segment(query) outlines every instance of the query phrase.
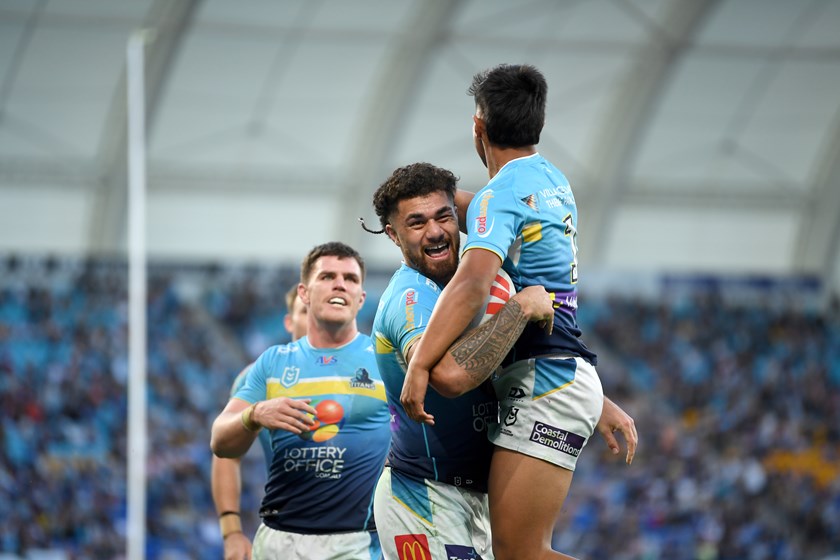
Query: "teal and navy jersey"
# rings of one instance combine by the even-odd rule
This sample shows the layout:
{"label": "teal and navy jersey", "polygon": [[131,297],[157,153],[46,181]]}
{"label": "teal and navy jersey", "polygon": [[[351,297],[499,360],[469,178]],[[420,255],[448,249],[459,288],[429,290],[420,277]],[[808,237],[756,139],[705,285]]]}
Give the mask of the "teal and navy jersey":
{"label": "teal and navy jersey", "polygon": [[445,398],[429,387],[425,402],[425,410],[436,417],[434,426],[418,423],[407,416],[399,400],[407,368],[404,356],[408,347],[423,334],[441,290],[439,286],[425,276],[403,264],[392,277],[380,300],[373,326],[377,361],[384,383],[391,416],[392,443],[388,461],[392,469],[413,477],[436,480],[453,485],[486,492],[488,472],[492,449],[487,437],[487,423],[497,421],[497,402],[489,387],[480,387],[454,399]]}
{"label": "teal and navy jersey", "polygon": [[467,211],[467,241],[463,250],[479,248],[490,250],[499,256],[518,291],[527,286],[541,285],[552,294],[555,305],[554,330],[549,337],[534,323],[529,323],[510,355],[514,361],[534,356],[559,353],[581,357],[595,365],[596,357],[579,339],[581,333],[576,322],[577,300],[577,210],[574,197],[567,179],[557,168],[538,154],[509,161],[472,200]]}
{"label": "teal and navy jersey", "polygon": [[310,404],[318,411],[315,428],[300,435],[283,430],[270,430],[273,453],[260,514],[265,524],[277,530],[308,534],[318,534],[374,530],[372,501],[375,485],[384,465],[390,441],[389,416],[383,383],[378,371],[370,337],[359,333],[353,341],[339,348],[321,349],[311,347],[306,336],[293,343],[271,347],[260,356],[247,374],[245,382],[234,396],[249,403],[279,397],[311,400]]}
{"label": "teal and navy jersey", "polygon": [[[272,455],[271,439],[269,430],[261,430],[258,434],[258,440],[262,448],[266,464],[267,471],[270,467]],[[247,372],[253,364],[250,365],[250,366],[239,373],[235,379],[231,389],[230,396],[233,397],[238,390],[243,386]]]}

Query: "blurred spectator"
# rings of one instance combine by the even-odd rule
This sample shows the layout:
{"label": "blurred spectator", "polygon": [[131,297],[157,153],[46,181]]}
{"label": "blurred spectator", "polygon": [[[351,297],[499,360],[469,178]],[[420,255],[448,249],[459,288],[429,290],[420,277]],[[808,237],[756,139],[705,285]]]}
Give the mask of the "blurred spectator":
{"label": "blurred spectator", "polygon": [[[584,301],[580,318],[586,341],[600,354],[599,370],[607,392],[636,418],[641,440],[639,453],[629,470],[595,441],[583,461],[554,537],[561,548],[591,560],[818,560],[840,551],[840,312],[836,304],[821,313],[757,305],[734,307],[705,296],[671,303],[620,299]],[[38,548],[63,551],[66,558],[116,558],[124,555],[126,503],[127,272],[125,262],[19,257],[0,259],[0,515],[0,553],[23,555]],[[295,268],[153,266],[149,274],[148,392],[149,398],[148,558],[221,558],[222,550],[209,489],[209,428],[214,415],[227,400],[230,378],[262,349],[283,340],[284,288],[298,279]],[[261,461],[246,457],[243,463],[243,525],[253,532],[265,474]],[[379,294],[370,292],[365,309],[372,318]],[[368,285],[377,285],[377,272],[372,270]],[[370,332],[363,316],[360,330]]]}

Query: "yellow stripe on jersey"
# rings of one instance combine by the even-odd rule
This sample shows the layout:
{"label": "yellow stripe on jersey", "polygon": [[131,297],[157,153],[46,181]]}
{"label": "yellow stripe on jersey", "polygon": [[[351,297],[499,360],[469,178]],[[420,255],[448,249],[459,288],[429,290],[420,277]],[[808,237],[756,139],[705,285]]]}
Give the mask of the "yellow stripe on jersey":
{"label": "yellow stripe on jersey", "polygon": [[373,381],[375,387],[369,388],[361,386],[352,387],[350,378],[319,378],[300,381],[289,388],[283,386],[278,378],[270,378],[266,380],[267,390],[267,398],[285,397],[298,398],[336,394],[365,396],[386,402],[386,396],[383,382],[378,380]]}
{"label": "yellow stripe on jersey", "polygon": [[525,242],[534,242],[542,239],[541,232],[542,227],[541,222],[537,221],[525,225],[522,232],[523,240]]}
{"label": "yellow stripe on jersey", "polygon": [[537,400],[552,394],[558,391],[560,391],[573,384],[574,384],[574,380],[573,380],[566,383],[559,387],[553,389],[542,394],[532,396],[532,400]]}
{"label": "yellow stripe on jersey", "polygon": [[410,339],[405,342],[404,347],[403,354],[406,355],[411,348],[418,340],[424,333],[420,332],[413,335]]}
{"label": "yellow stripe on jersey", "polygon": [[392,495],[392,499],[404,507],[407,511],[413,515],[419,520],[430,527],[434,527],[433,520],[425,518],[422,514],[418,513],[402,500],[397,497]]}
{"label": "yellow stripe on jersey", "polygon": [[381,332],[376,332],[374,336],[374,342],[375,352],[378,354],[388,354],[394,352],[394,346]]}

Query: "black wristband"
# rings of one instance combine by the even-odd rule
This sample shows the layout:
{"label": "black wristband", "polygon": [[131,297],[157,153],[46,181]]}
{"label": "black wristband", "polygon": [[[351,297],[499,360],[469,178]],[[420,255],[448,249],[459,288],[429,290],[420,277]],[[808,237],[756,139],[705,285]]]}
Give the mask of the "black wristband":
{"label": "black wristband", "polygon": [[219,514],[219,518],[220,518],[227,515],[235,515],[240,516],[240,512],[236,511],[228,510],[230,511],[225,511]]}

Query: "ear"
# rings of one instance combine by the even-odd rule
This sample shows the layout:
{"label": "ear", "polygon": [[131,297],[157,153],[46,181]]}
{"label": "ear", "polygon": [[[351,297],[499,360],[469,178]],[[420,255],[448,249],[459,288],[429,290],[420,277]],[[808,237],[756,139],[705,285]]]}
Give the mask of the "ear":
{"label": "ear", "polygon": [[473,136],[480,138],[484,137],[485,133],[485,124],[482,118],[478,117],[477,115],[473,115]]}
{"label": "ear", "polygon": [[293,334],[292,322],[292,318],[291,313],[286,313],[284,316],[283,323],[284,321],[284,327],[289,334]]}
{"label": "ear", "polygon": [[360,310],[363,306],[366,299],[366,292],[364,291],[363,290],[360,297],[359,308]]}
{"label": "ear", "polygon": [[401,247],[399,240],[394,230],[390,224],[385,225],[385,231],[389,238],[394,242],[396,246]]}
{"label": "ear", "polygon": [[309,305],[310,301],[307,292],[307,288],[303,283],[299,283],[297,289],[298,296],[305,305]]}

